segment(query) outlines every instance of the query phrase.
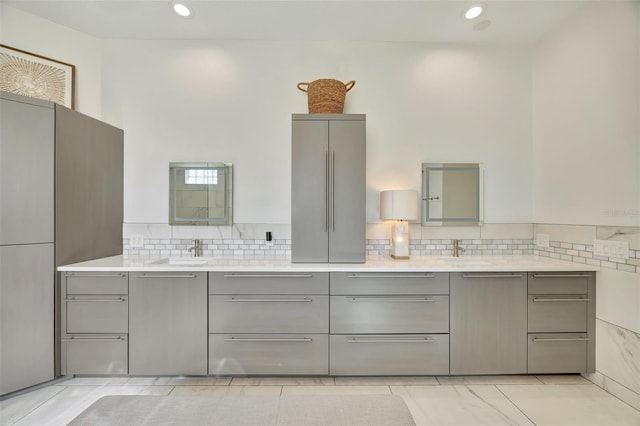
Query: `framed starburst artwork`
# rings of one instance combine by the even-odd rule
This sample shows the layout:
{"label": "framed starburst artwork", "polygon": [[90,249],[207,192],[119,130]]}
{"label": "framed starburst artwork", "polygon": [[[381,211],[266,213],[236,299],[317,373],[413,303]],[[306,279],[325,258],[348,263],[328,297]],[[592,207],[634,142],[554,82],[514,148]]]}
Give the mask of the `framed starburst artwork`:
{"label": "framed starburst artwork", "polygon": [[49,58],[0,44],[0,90],[8,92],[58,103],[72,109],[75,107],[75,66]]}

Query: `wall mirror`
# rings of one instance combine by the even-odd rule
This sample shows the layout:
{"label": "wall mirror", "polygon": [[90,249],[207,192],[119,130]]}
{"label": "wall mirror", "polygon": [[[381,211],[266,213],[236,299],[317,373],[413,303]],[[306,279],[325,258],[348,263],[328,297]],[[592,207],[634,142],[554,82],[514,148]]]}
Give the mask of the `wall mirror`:
{"label": "wall mirror", "polygon": [[483,170],[481,165],[476,163],[422,163],[422,224],[428,226],[450,226],[481,225],[483,218]]}
{"label": "wall mirror", "polygon": [[170,215],[169,224],[174,225],[232,225],[232,163],[170,163]]}

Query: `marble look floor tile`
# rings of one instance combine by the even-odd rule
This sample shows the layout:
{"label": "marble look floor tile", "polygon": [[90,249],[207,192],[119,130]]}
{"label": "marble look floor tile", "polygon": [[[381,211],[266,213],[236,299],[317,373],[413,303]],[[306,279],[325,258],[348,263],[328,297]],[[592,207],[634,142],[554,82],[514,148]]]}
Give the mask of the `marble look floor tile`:
{"label": "marble look floor tile", "polygon": [[18,421],[15,425],[20,426],[32,425],[37,426],[45,425],[49,426],[66,425],[81,412],[94,402],[103,396],[112,395],[168,395],[174,386],[117,386],[103,385],[97,386],[87,385],[85,386],[71,386],[67,387],[47,401],[39,407]]}
{"label": "marble look floor tile", "polygon": [[130,377],[128,381],[124,384],[127,385],[154,385],[158,377]]}
{"label": "marble look floor tile", "polygon": [[535,377],[543,383],[546,384],[563,385],[567,384],[576,385],[584,384],[587,385],[591,384],[591,382],[578,374],[568,375],[559,374],[557,375],[536,375]]}
{"label": "marble look floor tile", "polygon": [[489,385],[504,384],[528,384],[538,385],[542,382],[533,375],[496,375],[494,376],[438,376],[436,377],[439,383],[443,385],[448,385],[465,384],[474,385],[485,384]]}
{"label": "marble look floor tile", "polygon": [[283,386],[282,395],[352,395],[391,394],[389,386]]}
{"label": "marble look floor tile", "polygon": [[506,397],[493,385],[443,385],[441,386],[391,386],[392,393],[403,397],[412,414],[417,425],[463,425],[467,426],[484,425],[534,425],[531,421]]}
{"label": "marble look floor tile", "polygon": [[81,385],[79,386],[89,385],[93,386],[100,385],[123,385],[127,383],[130,379],[129,377],[77,377],[61,382],[60,385],[66,386],[70,386]]}
{"label": "marble look floor tile", "polygon": [[640,425],[640,411],[636,410],[602,389],[594,385],[550,385],[528,386],[497,385],[499,389],[529,418],[538,426],[553,425],[568,425],[595,426]]}
{"label": "marble look floor tile", "polygon": [[195,377],[181,376],[179,377],[159,377],[154,381],[153,385],[178,385],[211,386],[226,386],[230,384],[232,379],[223,377],[224,378],[216,377]]}
{"label": "marble look floor tile", "polygon": [[279,396],[282,390],[282,386],[175,386],[175,387],[169,396],[232,396],[255,395],[262,395]]}
{"label": "marble look floor tile", "polygon": [[335,384],[338,385],[439,385],[439,383],[434,376],[417,376],[415,377],[335,377]]}
{"label": "marble look floor tile", "polygon": [[231,382],[231,386],[244,386],[248,385],[255,386],[260,386],[264,385],[271,386],[275,385],[276,386],[312,386],[316,385],[327,386],[333,386],[335,382],[333,377],[234,377]]}
{"label": "marble look floor tile", "polygon": [[44,388],[39,389],[20,395],[16,396],[0,401],[0,425],[8,425],[12,424],[33,411],[43,404],[48,400],[64,390],[65,386],[49,386]]}

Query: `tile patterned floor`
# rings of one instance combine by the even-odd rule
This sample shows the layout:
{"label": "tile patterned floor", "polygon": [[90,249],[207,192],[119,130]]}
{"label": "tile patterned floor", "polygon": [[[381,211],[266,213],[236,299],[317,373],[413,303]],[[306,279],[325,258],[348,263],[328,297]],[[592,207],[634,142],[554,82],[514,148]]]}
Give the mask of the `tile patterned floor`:
{"label": "tile patterned floor", "polygon": [[212,377],[84,377],[67,380],[5,400],[0,401],[0,425],[65,425],[96,400],[105,395],[235,395],[316,395],[395,394],[403,397],[418,425],[452,425],[461,426],[484,425],[558,425],[573,426],[594,425],[603,426],[626,425],[640,425],[640,412],[580,376],[572,375],[552,376],[471,376],[449,377],[299,377],[218,378]]}

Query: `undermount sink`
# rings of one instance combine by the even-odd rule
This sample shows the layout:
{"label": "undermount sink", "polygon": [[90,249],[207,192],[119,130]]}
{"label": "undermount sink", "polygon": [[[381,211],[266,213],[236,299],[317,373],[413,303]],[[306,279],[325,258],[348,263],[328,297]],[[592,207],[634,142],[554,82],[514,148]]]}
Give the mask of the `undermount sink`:
{"label": "undermount sink", "polygon": [[484,266],[491,265],[491,263],[486,261],[481,260],[463,259],[447,259],[444,261],[451,265],[470,266]]}
{"label": "undermount sink", "polygon": [[200,266],[205,265],[209,262],[209,258],[193,257],[176,257],[174,258],[163,258],[146,262],[148,264],[166,264],[180,266]]}

